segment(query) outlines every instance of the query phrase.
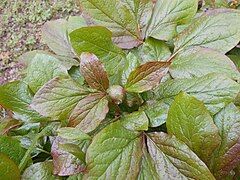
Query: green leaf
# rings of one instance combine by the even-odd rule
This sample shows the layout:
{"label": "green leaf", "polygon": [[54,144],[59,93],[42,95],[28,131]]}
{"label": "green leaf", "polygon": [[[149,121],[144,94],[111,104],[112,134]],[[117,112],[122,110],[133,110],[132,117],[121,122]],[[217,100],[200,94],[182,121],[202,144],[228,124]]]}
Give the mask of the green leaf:
{"label": "green leaf", "polygon": [[36,133],[38,133],[40,129],[40,124],[38,121],[37,123],[33,122],[27,122],[21,125],[21,126],[14,130],[14,132],[18,134],[19,135],[23,136],[27,134],[30,134],[31,132]]}
{"label": "green leaf", "polygon": [[159,84],[162,78],[168,71],[168,67],[170,64],[170,62],[148,62],[138,67],[130,73],[125,87],[128,92],[135,92],[139,93],[144,92],[150,90],[155,87]]}
{"label": "green leaf", "polygon": [[237,66],[238,70],[240,70],[240,48],[239,47],[235,47],[235,48],[231,50],[228,54],[228,57],[233,61],[236,66]]}
{"label": "green leaf", "polygon": [[42,162],[36,163],[27,168],[24,172],[21,178],[23,179],[21,180],[53,180],[60,179],[53,175],[53,162],[51,161],[46,161]]}
{"label": "green leaf", "polygon": [[229,7],[228,4],[229,1],[227,0],[215,0],[216,7]]}
{"label": "green leaf", "polygon": [[34,51],[29,51],[25,53],[24,53],[20,56],[17,58],[17,61],[22,64],[26,67],[30,64],[33,58],[38,54],[51,54],[46,51],[40,50],[32,50]]}
{"label": "green leaf", "polygon": [[[38,142],[40,138],[43,138],[45,136],[49,136],[53,134],[54,132],[55,134],[56,129],[59,128],[60,124],[61,123],[55,122],[51,123],[50,123],[44,127],[41,131],[42,132],[37,133],[32,139],[31,137],[32,141],[31,143],[27,148],[27,150],[23,158],[22,158],[20,163],[19,166],[20,171],[24,170],[30,158],[31,153],[35,150],[34,149],[40,144]],[[32,135],[34,134],[29,134]]]}
{"label": "green leaf", "polygon": [[146,150],[146,148],[144,148],[143,151],[143,155],[141,164],[141,168],[138,178],[138,180],[159,180],[160,178],[158,173],[155,167],[154,162],[149,154]]}
{"label": "green leaf", "polygon": [[131,72],[140,65],[140,61],[138,57],[133,53],[130,52],[126,57],[125,64],[125,66],[123,70],[122,77],[122,84],[126,84],[127,82],[127,80]]}
{"label": "green leaf", "polygon": [[199,46],[211,48],[216,50],[222,53],[226,53],[227,52],[237,45],[240,39],[240,14],[237,10],[223,9],[215,9],[217,10],[212,10],[205,13],[200,17],[195,20],[189,27],[179,34],[175,40],[175,52],[180,49],[192,46]]}
{"label": "green leaf", "polygon": [[218,133],[218,129],[214,123],[213,119],[208,111],[202,102],[193,97],[186,94],[182,92],[178,95],[176,97],[170,108],[168,113],[168,117],[166,123],[168,133],[174,135],[180,140],[184,142],[192,151],[196,153],[201,160],[208,164],[210,159],[213,152],[218,146],[220,143],[221,139]]}
{"label": "green leaf", "polygon": [[[191,26],[192,22],[193,22],[199,17],[203,14],[203,12],[203,11],[199,9],[193,18],[189,21],[184,24],[178,25],[176,31],[177,29],[177,34],[179,34],[184,30],[189,27],[190,24]],[[173,48],[173,45],[174,41],[170,42],[173,44],[171,44],[172,46],[171,47]],[[207,11],[207,7],[206,9],[202,9],[205,10],[204,12]],[[201,0],[198,2],[200,3],[201,1]],[[199,8],[199,5],[198,6]]]}
{"label": "green leaf", "polygon": [[158,0],[155,5],[154,8],[150,23],[149,23],[146,35],[147,37],[149,36],[162,40],[170,40],[177,34],[176,30],[176,26],[184,23],[190,20],[196,14],[198,5],[198,0],[174,0],[170,1]]}
{"label": "green leaf", "polygon": [[137,111],[135,112],[134,112],[125,116],[123,116],[122,120],[121,118],[122,124],[126,129],[133,131],[147,131],[148,129],[148,118],[145,113],[144,111]]}
{"label": "green leaf", "polygon": [[50,54],[59,60],[63,66],[65,66],[68,70],[73,66],[79,66],[79,61],[80,60],[69,57],[56,55],[54,55]]}
{"label": "green leaf", "polygon": [[193,48],[188,48],[188,49],[181,52],[174,58],[169,70],[173,78],[183,78],[200,77],[206,75],[210,73],[220,73],[225,75],[235,80],[240,79],[240,74],[232,61],[226,56],[216,51],[207,48],[197,47],[191,47]]}
{"label": "green leaf", "polygon": [[153,38],[148,38],[143,44],[140,48],[139,46],[139,54],[141,58],[144,63],[151,61],[165,61],[171,56],[171,52],[169,48],[165,42],[164,41],[160,41]]}
{"label": "green leaf", "polygon": [[76,56],[71,46],[68,35],[69,33],[78,28],[86,26],[86,23],[83,17],[79,16],[72,17],[70,16],[68,20],[68,21],[64,19],[60,19],[47,22],[46,22],[42,28],[42,36],[44,43],[46,43],[51,50],[57,54],[63,56],[71,57],[72,58],[76,57]]}
{"label": "green leaf", "polygon": [[235,99],[235,102],[234,100],[235,105],[239,106],[240,104],[240,91]]}
{"label": "green leaf", "polygon": [[79,129],[77,128],[68,127],[65,127],[61,128],[57,130],[58,134],[58,136],[59,136],[65,139],[74,140],[85,140],[90,139],[92,138],[88,135],[84,133]]}
{"label": "green leaf", "polygon": [[75,66],[71,67],[71,68],[68,72],[70,76],[75,82],[79,83],[79,85],[84,85],[84,79],[82,75],[80,74],[80,70],[79,66]]}
{"label": "green leaf", "polygon": [[[126,93],[125,100],[124,98],[123,106],[121,107],[125,107],[125,111],[130,112],[132,112],[132,110],[137,110],[144,102],[141,96],[139,95],[141,94],[135,93]],[[125,105],[127,106],[124,106]]]}
{"label": "green leaf", "polygon": [[239,180],[240,174],[240,165],[238,165],[234,170],[235,174],[234,177]]}
{"label": "green leaf", "polygon": [[108,101],[106,96],[105,93],[93,93],[80,100],[72,112],[69,119],[70,119],[69,122],[68,126],[75,127],[76,127],[82,130],[83,132],[88,133],[92,131],[100,124],[102,120],[104,120],[109,110],[108,105]]}
{"label": "green leaf", "polygon": [[[99,179],[99,180],[108,178],[111,179],[136,179],[138,175],[142,152],[141,153],[142,143],[142,138],[139,132],[130,131],[126,129],[122,126],[121,121],[116,122],[109,125],[101,131],[94,137],[92,142],[87,151],[86,156],[86,160],[88,173],[84,175],[84,179]],[[104,161],[102,160],[104,156]]]}
{"label": "green leaf", "polygon": [[240,55],[228,55],[229,58],[234,62],[238,69],[240,69]]}
{"label": "green leaf", "polygon": [[18,120],[9,118],[5,118],[1,119],[0,117],[0,135],[3,135],[8,133],[11,129],[16,128],[22,124],[22,122]]}
{"label": "green leaf", "polygon": [[205,164],[199,159],[197,155],[193,153],[189,147],[174,137],[164,133],[152,133],[147,136],[147,142],[148,148],[150,155],[154,162],[158,173],[159,173],[160,179],[204,179],[215,180],[214,176],[211,173]]}
{"label": "green leaf", "polygon": [[74,144],[68,143],[64,144],[59,144],[59,149],[63,150],[73,155],[78,158],[81,162],[85,163],[85,155],[83,151],[82,151],[80,147]]}
{"label": "green leaf", "polygon": [[86,27],[78,29],[69,34],[71,42],[71,43],[76,53],[77,53],[79,57],[83,52],[87,52],[95,54],[103,63],[109,76],[112,76],[116,78],[115,76],[119,76],[118,73],[122,71],[120,68],[124,66],[125,54],[123,51],[112,43],[112,33],[107,29],[103,27],[97,26],[93,27]]}
{"label": "green leaf", "polygon": [[82,180],[83,178],[83,174],[79,174],[77,175],[70,176],[66,179],[69,180]]}
{"label": "green leaf", "polygon": [[150,101],[145,103],[147,104],[143,107],[142,107],[147,116],[149,120],[149,126],[152,127],[156,127],[160,126],[165,123],[167,118],[168,112],[168,111],[173,100],[171,98],[167,99],[167,98],[159,101],[153,102]]}
{"label": "green leaf", "polygon": [[215,8],[224,7],[228,7],[228,2],[231,2],[227,0],[205,0],[206,5],[210,5],[210,6]]}
{"label": "green leaf", "polygon": [[68,32],[67,21],[64,19],[59,19],[57,20],[46,22],[42,28],[42,34],[43,42],[47,44],[49,48],[57,54],[60,55],[74,58],[75,56],[70,43],[68,39]]}
{"label": "green leaf", "polygon": [[67,26],[68,34],[69,34],[73,31],[81,27],[87,26],[87,24],[85,18],[83,16],[79,16],[79,15],[77,16],[70,16],[67,21]]}
{"label": "green leaf", "polygon": [[80,65],[80,71],[83,76],[90,87],[100,91],[106,91],[109,87],[109,83],[108,76],[102,64],[99,60],[94,54],[88,53],[82,53],[80,59],[81,60]]}
{"label": "green leaf", "polygon": [[232,103],[227,106],[214,117],[214,119],[215,123],[219,130],[219,132],[221,139],[221,143],[219,149],[217,150],[213,159],[214,164],[213,168],[214,172],[217,177],[222,179],[225,176],[238,165],[239,165],[240,159],[239,157],[240,151],[240,110]]}
{"label": "green leaf", "polygon": [[134,17],[137,22],[140,29],[143,33],[144,34],[147,25],[151,17],[153,6],[153,4],[151,0],[124,0],[121,2],[125,2],[125,4],[129,10],[130,10]]}
{"label": "green leaf", "polygon": [[56,55],[52,54],[47,51],[37,50],[32,50],[34,51],[30,51],[23,54],[16,60],[26,67],[28,67],[29,66],[36,55],[41,56],[39,55],[46,56],[51,56],[54,60],[54,58],[58,60],[63,66],[69,70],[72,66],[78,66],[79,64],[79,63],[76,59],[69,57]]}
{"label": "green leaf", "polygon": [[209,74],[202,77],[197,77],[189,79],[179,79],[166,81],[166,82],[161,84],[158,88],[154,90],[155,94],[155,98],[168,98],[173,97],[183,91],[195,97],[201,101],[203,101],[208,110],[213,114],[215,114],[229,103],[234,101],[240,89],[240,85],[234,81],[229,78],[222,75],[214,74]]}
{"label": "green leaf", "polygon": [[215,3],[215,0],[204,0],[205,4],[205,5],[210,6],[212,6],[213,7]]}
{"label": "green leaf", "polygon": [[58,76],[63,77],[68,75],[67,68],[66,68],[62,65],[61,64],[59,60],[52,56],[45,54],[36,54],[33,59],[32,59],[30,64],[28,67],[27,72],[27,76],[24,80],[29,86],[30,89],[35,93],[46,83],[53,78]]}
{"label": "green leaf", "polygon": [[26,84],[22,82],[18,81],[15,81],[2,86],[0,86],[0,104],[7,109],[11,110],[16,114],[17,118],[22,120],[25,121],[34,121],[34,122],[46,120],[46,118],[41,117],[36,111],[32,110],[29,106],[32,100],[32,96],[30,90]]}
{"label": "green leaf", "polygon": [[0,177],[3,178],[5,179],[3,180],[20,180],[20,172],[16,164],[10,159],[9,158],[9,157],[2,153],[0,153]]}
{"label": "green leaf", "polygon": [[232,50],[228,52],[228,54],[233,55],[239,55],[240,57],[240,49],[237,45],[236,47],[232,49]]}
{"label": "green leaf", "polygon": [[50,117],[54,120],[65,120],[70,114],[73,109],[81,99],[82,99],[89,94],[89,91],[86,87],[85,89],[80,86],[71,79],[65,78],[60,78],[56,77],[44,85],[35,95],[31,104],[31,107],[37,111],[44,116],[49,117]]}
{"label": "green leaf", "polygon": [[5,136],[0,136],[0,145],[1,143],[0,149],[0,153],[4,153],[5,154],[18,165],[21,161],[23,157],[24,156],[26,151],[25,149],[21,147],[20,141],[11,137]]}
{"label": "green leaf", "polygon": [[[140,31],[138,27],[138,19],[136,19],[135,13],[139,14],[137,8],[136,3],[141,1],[134,1],[134,10],[130,9],[132,5],[126,6],[130,1],[126,0],[122,1],[118,0],[78,0],[82,8],[84,13],[90,16],[93,20],[96,25],[104,26],[113,32],[113,37],[115,42],[122,48],[126,48],[130,49],[142,43],[142,39]],[[133,2],[130,3],[133,5]]]}

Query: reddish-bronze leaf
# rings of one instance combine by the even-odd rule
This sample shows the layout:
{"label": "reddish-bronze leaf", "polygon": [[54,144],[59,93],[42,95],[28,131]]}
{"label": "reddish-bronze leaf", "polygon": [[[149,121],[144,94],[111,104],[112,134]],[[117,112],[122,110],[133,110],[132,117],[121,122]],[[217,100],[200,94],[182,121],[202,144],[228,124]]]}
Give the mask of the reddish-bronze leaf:
{"label": "reddish-bronze leaf", "polygon": [[224,158],[224,163],[221,164],[225,165],[221,167],[219,171],[220,172],[220,176],[225,176],[229,174],[229,172],[238,166],[240,161],[240,138],[239,138],[235,145],[230,148],[227,152],[222,158],[223,160]]}
{"label": "reddish-bronze leaf", "polygon": [[108,89],[109,85],[109,81],[108,76],[102,64],[99,60],[94,54],[90,53],[83,53],[81,54],[80,71],[81,73],[85,79],[88,84],[93,88],[101,91],[105,91]]}
{"label": "reddish-bronze leaf", "polygon": [[126,90],[129,92],[135,92],[139,93],[150,90],[159,84],[163,76],[168,72],[169,66],[172,63],[168,62],[161,62],[155,61],[157,62],[148,62],[138,67],[133,71],[130,74],[128,78],[126,86]]}
{"label": "reddish-bronze leaf", "polygon": [[79,102],[73,111],[70,116],[69,126],[73,127],[77,127],[76,126],[86,133],[90,132],[96,128],[106,116],[109,110],[108,105],[108,101],[105,95],[105,93],[93,93],[81,100]]}
{"label": "reddish-bronze leaf", "polygon": [[64,139],[60,137],[56,137],[56,138],[53,142],[51,150],[51,154],[53,158],[54,170],[54,174],[56,175],[63,176],[67,176],[77,174],[84,171],[85,169],[83,162],[82,162],[73,155],[68,152],[64,151],[65,150],[60,149],[59,145],[62,144],[66,143],[66,139]]}
{"label": "reddish-bronze leaf", "polygon": [[211,173],[208,168],[201,160],[186,144],[179,140],[174,136],[161,132],[154,132],[156,133],[151,133],[147,135],[147,144],[149,153],[155,165],[155,167],[160,177],[159,179],[194,179],[198,180],[202,179],[207,180],[215,180],[214,176]]}
{"label": "reddish-bronze leaf", "polygon": [[232,103],[228,105],[217,114],[215,115],[214,119],[215,123],[219,130],[219,132],[221,139],[221,144],[215,154],[212,161],[213,162],[212,169],[215,175],[218,179],[223,179],[235,168],[239,165],[240,161],[240,110]]}

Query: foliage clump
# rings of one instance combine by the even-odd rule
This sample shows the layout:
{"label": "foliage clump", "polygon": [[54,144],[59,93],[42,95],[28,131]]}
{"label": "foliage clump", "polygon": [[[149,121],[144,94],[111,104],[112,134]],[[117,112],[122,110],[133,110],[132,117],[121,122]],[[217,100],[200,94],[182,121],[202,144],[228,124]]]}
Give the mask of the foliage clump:
{"label": "foliage clump", "polygon": [[[240,10],[226,8],[216,8],[205,11],[199,8],[198,0],[153,1],[149,0],[80,0],[82,15],[48,22],[42,28],[43,40],[53,52],[37,51],[28,52],[19,58],[25,67],[22,80],[9,83],[0,87],[0,104],[8,110],[9,117],[0,121],[0,162],[4,162],[5,166],[16,171],[16,178],[29,179],[164,179],[232,179],[240,177],[240,118],[239,99],[240,95],[239,50],[237,46],[240,40]],[[0,172],[8,179],[13,177],[12,172]]]}

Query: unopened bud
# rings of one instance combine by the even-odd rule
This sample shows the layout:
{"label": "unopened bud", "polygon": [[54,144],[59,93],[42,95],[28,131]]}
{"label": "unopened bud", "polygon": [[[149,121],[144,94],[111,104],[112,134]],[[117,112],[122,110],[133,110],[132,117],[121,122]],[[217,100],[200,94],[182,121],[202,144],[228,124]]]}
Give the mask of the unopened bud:
{"label": "unopened bud", "polygon": [[111,85],[107,91],[112,100],[117,104],[121,104],[124,98],[125,94],[125,90],[119,85],[113,85],[112,87]]}

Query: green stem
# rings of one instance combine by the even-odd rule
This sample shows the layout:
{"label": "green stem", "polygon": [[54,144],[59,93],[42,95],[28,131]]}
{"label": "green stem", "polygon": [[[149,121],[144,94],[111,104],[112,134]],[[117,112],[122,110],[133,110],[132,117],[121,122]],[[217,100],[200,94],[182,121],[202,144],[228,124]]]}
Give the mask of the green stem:
{"label": "green stem", "polygon": [[52,127],[50,126],[48,126],[44,128],[41,132],[36,135],[27,151],[26,152],[19,165],[19,167],[20,171],[24,170],[26,165],[29,160],[31,156],[31,154],[35,147],[38,142],[39,139],[49,133],[49,130],[50,132]]}

